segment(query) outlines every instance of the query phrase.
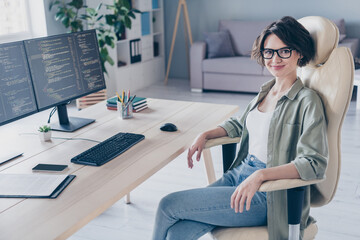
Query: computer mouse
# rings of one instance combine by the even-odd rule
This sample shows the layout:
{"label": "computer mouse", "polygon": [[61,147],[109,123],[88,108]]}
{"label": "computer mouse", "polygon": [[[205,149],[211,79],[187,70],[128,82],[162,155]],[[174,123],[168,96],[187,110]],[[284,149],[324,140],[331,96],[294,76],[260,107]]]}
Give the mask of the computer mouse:
{"label": "computer mouse", "polygon": [[174,124],[170,123],[166,123],[160,127],[160,130],[164,131],[171,132],[177,131],[177,128]]}

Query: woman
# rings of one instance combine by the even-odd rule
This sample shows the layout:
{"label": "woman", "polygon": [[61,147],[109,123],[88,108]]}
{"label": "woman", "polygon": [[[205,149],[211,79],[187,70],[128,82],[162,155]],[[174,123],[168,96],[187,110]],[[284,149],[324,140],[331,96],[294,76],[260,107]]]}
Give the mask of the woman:
{"label": "woman", "polygon": [[[153,240],[172,239],[196,239],[218,226],[233,227],[267,225],[270,239],[287,239],[286,191],[280,191],[265,193],[257,191],[262,183],[269,180],[288,179],[300,178],[304,180],[319,179],[323,178],[327,164],[328,155],[326,129],[326,120],[322,103],[318,95],[312,90],[305,87],[297,76],[297,67],[305,66],[315,55],[314,44],[309,32],[292,17],[283,17],[282,19],[271,24],[261,33],[254,43],[252,56],[258,63],[267,68],[275,78],[263,85],[260,92],[250,103],[241,118],[231,118],[216,128],[200,134],[188,151],[188,167],[193,168],[193,156],[197,151],[196,160],[199,161],[201,153],[207,140],[224,136],[235,137],[241,137],[240,148],[237,156],[230,168],[220,179],[206,188],[183,191],[170,194],[162,199],[157,212],[153,236]],[[301,222],[302,230],[315,220],[309,216],[310,202],[310,188],[306,186]]]}

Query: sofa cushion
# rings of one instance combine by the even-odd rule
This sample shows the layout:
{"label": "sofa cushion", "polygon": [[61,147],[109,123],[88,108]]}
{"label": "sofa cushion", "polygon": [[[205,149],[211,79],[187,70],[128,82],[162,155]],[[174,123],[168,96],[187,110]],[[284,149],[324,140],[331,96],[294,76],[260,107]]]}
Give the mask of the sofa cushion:
{"label": "sofa cushion", "polygon": [[346,38],[346,34],[340,34],[339,37],[339,43],[340,43]]}
{"label": "sofa cushion", "polygon": [[346,34],[345,22],[343,18],[341,19],[337,19],[332,21],[336,24],[337,28],[338,27],[340,35],[341,34]]}
{"label": "sofa cushion", "polygon": [[358,38],[346,38],[340,43],[339,43],[338,47],[348,47],[350,50],[354,58],[358,56],[359,46],[359,42],[360,42]]}
{"label": "sofa cushion", "polygon": [[250,21],[228,20],[221,20],[219,24],[219,30],[221,31],[228,30],[230,34],[230,38],[232,42],[232,45],[236,55],[250,56],[253,44],[255,40],[264,28],[274,21]]}
{"label": "sofa cushion", "polygon": [[208,58],[229,57],[235,56],[230,38],[229,33],[228,31],[222,31],[218,32],[210,32],[204,33],[205,42],[207,43],[207,50]]}
{"label": "sofa cushion", "polygon": [[237,74],[258,75],[262,75],[262,66],[261,66],[255,61],[248,57],[229,57],[231,58],[211,59],[205,59],[203,62],[203,72],[213,72],[220,73]]}

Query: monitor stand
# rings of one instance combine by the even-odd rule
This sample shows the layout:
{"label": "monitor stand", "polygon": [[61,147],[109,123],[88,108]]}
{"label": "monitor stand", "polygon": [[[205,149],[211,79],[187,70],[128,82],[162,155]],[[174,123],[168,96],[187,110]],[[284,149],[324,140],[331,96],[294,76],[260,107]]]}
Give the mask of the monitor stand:
{"label": "monitor stand", "polygon": [[51,124],[51,129],[55,131],[72,132],[73,132],[81,128],[94,122],[95,122],[95,119],[90,119],[74,117],[68,117],[67,108],[66,109],[66,104],[62,104],[57,106],[59,121],[58,123]]}

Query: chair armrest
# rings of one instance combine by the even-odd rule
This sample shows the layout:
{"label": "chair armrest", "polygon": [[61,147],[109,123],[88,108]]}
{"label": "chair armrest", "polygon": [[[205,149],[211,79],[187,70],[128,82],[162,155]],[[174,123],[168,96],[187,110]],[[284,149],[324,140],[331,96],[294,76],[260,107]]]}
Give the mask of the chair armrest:
{"label": "chair armrest", "polygon": [[190,52],[190,81],[191,89],[194,90],[201,90],[202,92],[203,86],[203,79],[202,62],[205,58],[206,54],[206,43],[204,42],[195,42],[191,45]]}
{"label": "chair armrest", "polygon": [[220,137],[220,138],[211,139],[207,141],[204,148],[206,149],[209,148],[220,145],[222,145],[234,143],[238,143],[240,142],[240,138],[239,137],[237,138],[224,137]]}
{"label": "chair armrest", "polygon": [[298,187],[310,185],[318,183],[324,180],[325,179],[319,179],[307,181],[299,179],[280,179],[282,180],[267,181],[263,183],[260,187],[258,191],[263,192],[268,192],[280,190],[284,190]]}
{"label": "chair armrest", "polygon": [[[279,180],[267,181],[260,186],[259,191],[263,192],[267,192],[280,190],[284,190],[298,187],[310,185],[318,183],[324,180],[325,179],[319,179],[307,181],[299,179],[283,179]],[[220,137],[222,138],[217,138],[208,140],[205,145],[204,149],[207,149],[215,146],[229,144],[234,143],[238,143],[240,142],[240,138]]]}

